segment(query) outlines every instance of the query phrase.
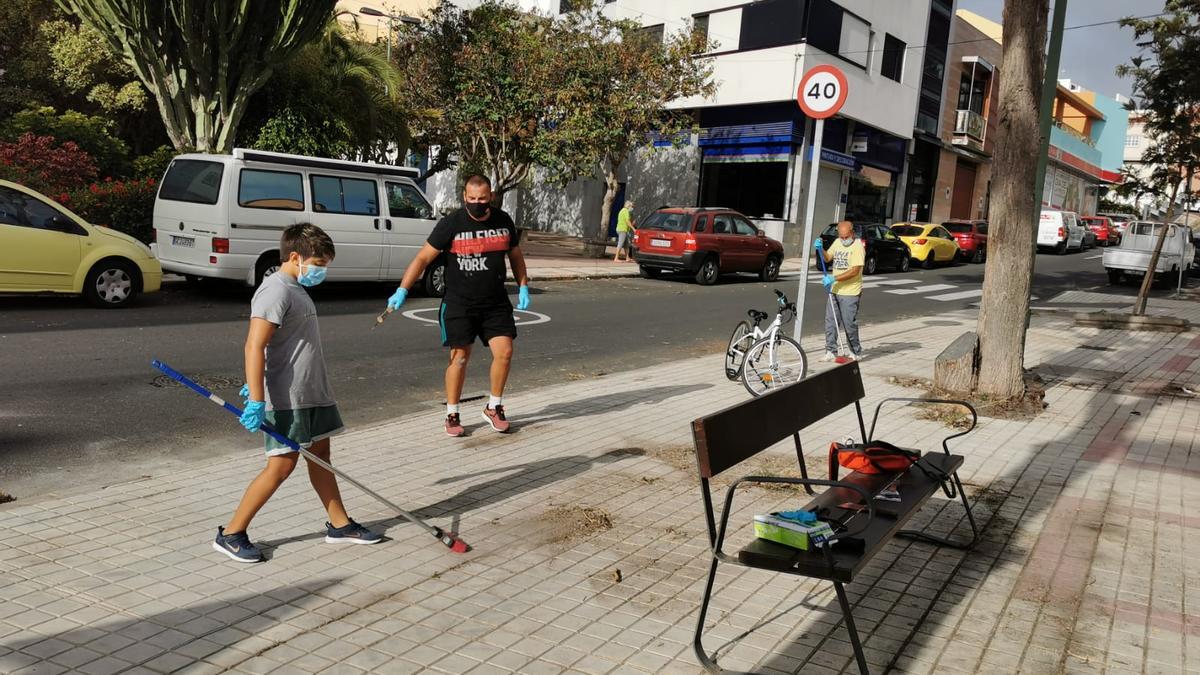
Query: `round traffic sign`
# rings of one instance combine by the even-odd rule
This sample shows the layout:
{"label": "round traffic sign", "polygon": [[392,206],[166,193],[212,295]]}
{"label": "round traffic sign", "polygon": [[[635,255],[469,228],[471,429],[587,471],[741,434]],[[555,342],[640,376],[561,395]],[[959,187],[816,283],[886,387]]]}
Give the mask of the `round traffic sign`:
{"label": "round traffic sign", "polygon": [[814,119],[824,119],[835,115],[844,104],[848,94],[847,79],[840,69],[830,65],[820,65],[806,71],[797,90],[797,100],[800,107],[807,116]]}

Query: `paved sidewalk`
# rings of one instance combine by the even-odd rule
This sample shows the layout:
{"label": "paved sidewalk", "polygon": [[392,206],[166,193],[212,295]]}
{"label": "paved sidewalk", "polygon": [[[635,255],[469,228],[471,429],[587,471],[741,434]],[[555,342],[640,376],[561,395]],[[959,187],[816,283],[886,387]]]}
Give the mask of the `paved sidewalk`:
{"label": "paved sidewalk", "polygon": [[[0,507],[0,672],[194,672],[697,673],[689,642],[706,571],[706,543],[687,422],[748,396],[722,376],[719,354],[507,396],[517,433],[498,437],[468,408],[468,439],[444,437],[439,412],[418,414],[337,437],[334,459],[343,469],[437,524],[455,526],[475,550],[459,557],[346,484],[342,486],[353,516],[392,538],[373,547],[332,547],[322,542],[323,513],[299,471],[255,520],[251,533],[268,550],[270,562],[249,567],[228,562],[208,546],[262,460],[257,454],[83,494],[21,501]],[[1075,328],[1058,316],[1033,319],[1027,364],[1038,364],[1048,380],[1047,411],[1027,422],[989,419],[954,449],[966,455],[963,477],[988,532],[970,554],[905,540],[892,543],[848,590],[874,673],[899,652],[901,672],[1200,673],[1200,452],[1193,449],[1198,405],[1183,390],[1200,387],[1200,339],[1194,334],[1135,333]],[[830,585],[723,566],[706,641],[725,667],[765,673],[856,672]],[[964,312],[868,326],[862,332],[871,357],[863,363],[869,401],[915,393],[895,382],[930,375],[933,356],[975,320]],[[891,441],[929,446],[946,428],[901,408],[883,434]],[[803,433],[813,471],[821,471],[825,444],[855,428],[848,411]],[[750,488],[731,522],[802,503],[784,491]],[[960,505],[935,497],[918,518],[941,534],[966,526]],[[779,447],[761,462],[763,470],[780,470],[789,451]],[[180,388],[180,406],[207,405]],[[743,526],[733,543],[752,536]]]}

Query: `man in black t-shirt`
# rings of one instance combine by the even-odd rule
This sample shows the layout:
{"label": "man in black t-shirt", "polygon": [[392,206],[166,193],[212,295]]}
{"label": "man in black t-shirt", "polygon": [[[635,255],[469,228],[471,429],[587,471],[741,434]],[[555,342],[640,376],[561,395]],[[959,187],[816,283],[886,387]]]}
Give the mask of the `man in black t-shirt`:
{"label": "man in black t-shirt", "polygon": [[445,295],[439,313],[443,345],[450,348],[450,359],[445,378],[447,402],[446,433],[455,437],[465,435],[458,407],[473,344],[477,338],[490,348],[493,358],[490,372],[491,396],[482,416],[493,429],[502,433],[510,430],[501,399],[510,369],[516,330],[511,303],[504,286],[506,276],[505,257],[510,263],[519,288],[517,309],[526,310],[530,303],[527,271],[514,223],[507,213],[491,205],[492,195],[490,182],[485,176],[473,175],[467,180],[464,192],[464,207],[448,215],[437,223],[426,242],[406,271],[399,288],[388,300],[388,308],[398,310],[406,299],[409,290],[421,277],[426,267],[442,254],[446,255]]}

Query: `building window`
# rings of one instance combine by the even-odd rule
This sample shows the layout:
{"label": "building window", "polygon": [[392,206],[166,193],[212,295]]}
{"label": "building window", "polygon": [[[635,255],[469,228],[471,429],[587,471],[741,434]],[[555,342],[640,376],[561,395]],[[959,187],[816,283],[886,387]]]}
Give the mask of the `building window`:
{"label": "building window", "polygon": [[871,31],[868,23],[848,13],[843,15],[841,22],[841,29],[838,53],[844,58],[866,69],[871,46],[870,41]]}
{"label": "building window", "polygon": [[917,127],[933,135],[937,134],[942,105],[942,92],[946,70],[947,50],[950,33],[952,9],[952,0],[934,0],[931,6],[922,73],[920,97],[918,106]]}
{"label": "building window", "polygon": [[1127,135],[1125,139],[1125,147],[1135,148],[1141,145],[1142,135]]}
{"label": "building window", "polygon": [[906,43],[896,38],[890,34],[886,34],[881,62],[881,74],[885,77],[900,82],[902,78],[906,47]]}
{"label": "building window", "polygon": [[984,105],[990,85],[990,77],[986,77],[986,72],[977,72],[973,69],[964,69],[961,75],[956,110],[968,110],[979,115],[984,115]]}
{"label": "building window", "polygon": [[808,44],[831,54],[838,54],[843,32],[844,10],[839,6],[830,0],[811,0],[809,11],[809,17],[805,38]]}
{"label": "building window", "polygon": [[770,217],[784,219],[786,208],[788,161],[763,161],[759,162],[707,162],[702,166],[701,187],[701,206],[718,206],[732,209],[753,218]]}
{"label": "building window", "polygon": [[640,31],[643,37],[649,42],[655,44],[660,44],[664,41],[665,29],[664,23],[655,25],[643,27]]}
{"label": "building window", "polygon": [[710,17],[708,14],[704,14],[693,17],[693,29],[698,36],[705,42],[708,42]]}
{"label": "building window", "polygon": [[799,43],[804,39],[804,0],[763,0],[746,5],[742,7],[739,50],[761,49]]}

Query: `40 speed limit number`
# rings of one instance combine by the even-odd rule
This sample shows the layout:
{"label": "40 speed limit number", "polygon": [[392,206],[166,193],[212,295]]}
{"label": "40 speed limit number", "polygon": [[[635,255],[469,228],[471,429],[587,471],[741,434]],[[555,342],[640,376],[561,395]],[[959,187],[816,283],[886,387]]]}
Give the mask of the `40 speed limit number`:
{"label": "40 speed limit number", "polygon": [[807,71],[801,81],[797,91],[797,100],[800,107],[807,116],[813,119],[824,119],[835,115],[844,104],[848,94],[847,79],[840,69],[829,65],[819,65]]}

